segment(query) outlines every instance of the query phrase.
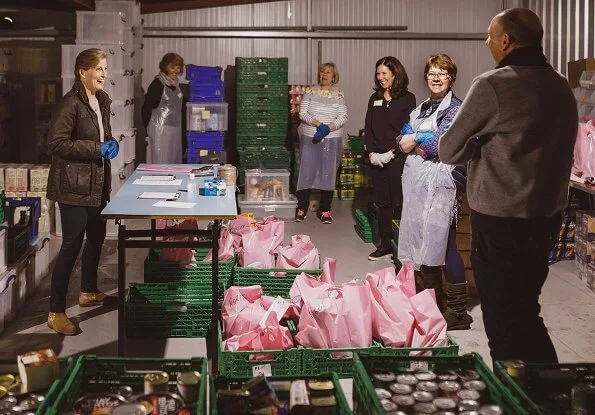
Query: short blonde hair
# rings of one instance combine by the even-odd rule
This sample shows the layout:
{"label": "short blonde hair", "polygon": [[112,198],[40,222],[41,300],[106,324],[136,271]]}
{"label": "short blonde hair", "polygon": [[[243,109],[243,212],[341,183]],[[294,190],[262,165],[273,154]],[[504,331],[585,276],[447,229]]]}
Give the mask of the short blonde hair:
{"label": "short blonde hair", "polygon": [[[331,62],[327,62],[320,65],[319,70],[319,74],[325,69],[330,67],[333,71],[333,78],[332,85],[334,85],[338,83],[340,78],[339,77],[339,73],[337,68],[335,64]],[[320,76],[319,78],[319,83],[320,81]]]}
{"label": "short blonde hair", "polygon": [[457,66],[452,58],[445,54],[437,54],[429,57],[426,63],[424,70],[424,79],[427,79],[427,75],[431,67],[436,67],[442,70],[447,71],[453,83],[456,81],[457,71]]}
{"label": "short blonde hair", "polygon": [[81,51],[76,57],[74,72],[76,80],[80,80],[80,70],[88,70],[94,67],[99,64],[102,59],[107,59],[107,53],[101,49],[97,48],[92,48]]}

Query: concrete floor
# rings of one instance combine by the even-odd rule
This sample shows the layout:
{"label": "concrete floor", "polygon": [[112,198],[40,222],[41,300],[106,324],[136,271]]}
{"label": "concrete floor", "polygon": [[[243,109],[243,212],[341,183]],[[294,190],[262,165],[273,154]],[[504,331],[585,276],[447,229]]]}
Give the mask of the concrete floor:
{"label": "concrete floor", "polygon": [[[50,277],[45,279],[23,309],[19,310],[16,320],[8,324],[0,339],[0,359],[12,359],[19,353],[49,346],[62,356],[86,353],[113,357],[117,352],[116,307],[115,297],[111,297],[103,307],[81,308],[77,305],[79,286],[80,264],[78,262],[70,284],[67,313],[78,323],[81,332],[77,336],[67,337],[54,334],[46,325],[49,302]],[[595,296],[575,274],[573,261],[563,261],[552,266],[541,298],[543,318],[550,331],[561,362],[595,362]],[[391,266],[392,262],[388,260],[373,262],[367,261],[367,256],[375,247],[365,243],[355,234],[352,214],[352,204],[348,202],[335,202],[333,208],[335,223],[323,226],[312,211],[305,222],[299,224],[291,222],[285,225],[286,243],[292,234],[301,233],[310,235],[323,257],[334,257],[338,259],[337,282],[345,282],[354,277],[363,277],[368,272]],[[204,339],[172,339],[168,341],[149,339],[129,343],[130,355],[176,357],[206,356]],[[470,299],[470,311],[474,319],[471,331],[449,332],[463,352],[479,352],[490,366],[491,362],[484,332],[480,308],[476,300]],[[99,274],[99,288],[112,295],[116,295],[117,277],[116,241],[110,240],[105,243]],[[127,265],[128,281],[142,281],[142,262],[146,255],[146,249],[127,250]],[[61,240],[55,237],[51,242],[54,252],[58,251]],[[143,226],[143,221],[129,221],[130,226],[136,227]]]}

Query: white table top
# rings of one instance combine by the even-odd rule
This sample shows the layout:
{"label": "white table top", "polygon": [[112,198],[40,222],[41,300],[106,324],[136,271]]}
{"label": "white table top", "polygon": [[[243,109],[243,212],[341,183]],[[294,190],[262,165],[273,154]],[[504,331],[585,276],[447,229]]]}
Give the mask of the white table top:
{"label": "white table top", "polygon": [[[147,219],[200,219],[204,220],[227,219],[235,218],[237,211],[235,189],[227,187],[226,196],[198,196],[198,188],[202,187],[202,183],[207,177],[196,177],[197,189],[194,198],[190,200],[186,191],[188,177],[188,173],[174,173],[150,171],[140,171],[136,169],[100,214],[105,218],[110,219],[142,218]],[[177,208],[152,206],[159,200],[149,199],[137,199],[142,192],[180,192],[180,196],[177,202],[196,202],[192,208]],[[173,174],[178,179],[182,179],[182,184],[178,186],[160,185],[134,185],[134,181],[142,176],[159,175],[166,175]],[[189,167],[198,168],[203,165],[172,165],[172,167]],[[142,163],[138,168],[148,165]]]}

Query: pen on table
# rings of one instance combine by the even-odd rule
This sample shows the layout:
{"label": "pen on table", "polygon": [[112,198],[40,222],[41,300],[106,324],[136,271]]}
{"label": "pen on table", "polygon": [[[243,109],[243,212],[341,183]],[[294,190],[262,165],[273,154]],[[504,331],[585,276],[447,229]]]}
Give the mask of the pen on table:
{"label": "pen on table", "polygon": [[178,189],[178,191],[184,192],[188,192],[187,191],[186,189]]}

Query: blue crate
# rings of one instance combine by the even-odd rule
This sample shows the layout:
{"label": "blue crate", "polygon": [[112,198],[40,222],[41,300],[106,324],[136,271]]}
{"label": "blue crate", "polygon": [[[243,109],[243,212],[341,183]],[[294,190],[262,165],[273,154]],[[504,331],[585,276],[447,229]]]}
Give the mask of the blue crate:
{"label": "blue crate", "polygon": [[190,84],[190,102],[224,102],[224,85],[222,81],[200,82],[192,81]]}
{"label": "blue crate", "polygon": [[217,67],[199,66],[190,64],[186,66],[186,79],[193,81],[203,81],[207,82],[214,81],[221,81],[222,67]]}
{"label": "blue crate", "polygon": [[187,132],[187,149],[210,149],[220,151],[222,151],[224,146],[224,134],[221,132],[203,132],[205,133],[191,131],[193,132]]}

